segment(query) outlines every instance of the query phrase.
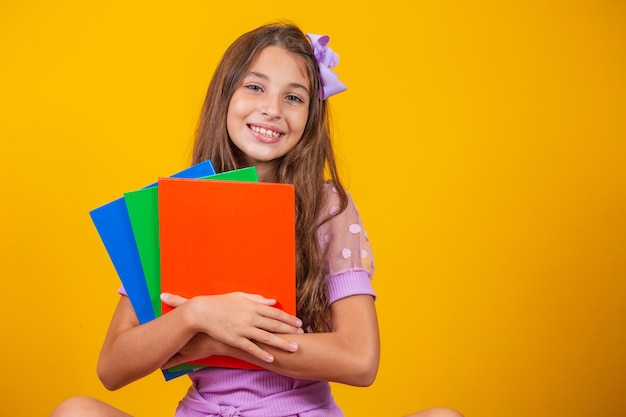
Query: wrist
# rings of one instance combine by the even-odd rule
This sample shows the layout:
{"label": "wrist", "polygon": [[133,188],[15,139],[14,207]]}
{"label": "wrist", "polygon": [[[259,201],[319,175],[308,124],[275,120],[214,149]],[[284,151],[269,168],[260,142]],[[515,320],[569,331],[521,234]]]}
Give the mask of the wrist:
{"label": "wrist", "polygon": [[176,309],[180,314],[180,323],[183,328],[189,333],[194,334],[200,332],[199,323],[198,325],[197,320],[196,303],[193,298],[182,305]]}

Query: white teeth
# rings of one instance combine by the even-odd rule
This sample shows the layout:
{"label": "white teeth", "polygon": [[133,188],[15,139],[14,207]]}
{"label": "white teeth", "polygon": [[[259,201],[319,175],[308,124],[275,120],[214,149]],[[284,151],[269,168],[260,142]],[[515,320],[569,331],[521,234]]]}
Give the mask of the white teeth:
{"label": "white teeth", "polygon": [[267,137],[274,137],[276,138],[280,136],[280,133],[276,132],[272,131],[274,130],[267,129],[260,127],[255,126],[251,126],[251,129],[256,132],[261,134]]}

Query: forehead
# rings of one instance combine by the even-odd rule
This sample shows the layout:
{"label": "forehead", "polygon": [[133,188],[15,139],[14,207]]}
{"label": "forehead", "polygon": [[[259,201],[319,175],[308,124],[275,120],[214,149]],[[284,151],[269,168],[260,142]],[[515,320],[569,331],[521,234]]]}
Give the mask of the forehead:
{"label": "forehead", "polygon": [[287,77],[294,81],[304,82],[309,86],[309,78],[306,64],[304,58],[281,47],[277,46],[268,46],[260,52],[250,66],[248,73],[252,72],[256,72],[268,75],[273,75],[283,77]]}

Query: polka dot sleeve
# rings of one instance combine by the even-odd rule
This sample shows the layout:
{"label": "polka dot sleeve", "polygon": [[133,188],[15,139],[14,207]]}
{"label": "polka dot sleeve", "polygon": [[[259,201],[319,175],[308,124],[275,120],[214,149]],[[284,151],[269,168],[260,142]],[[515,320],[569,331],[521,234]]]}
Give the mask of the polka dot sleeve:
{"label": "polka dot sleeve", "polygon": [[[322,225],[318,231],[318,236],[325,266],[328,272],[329,298],[329,304],[351,295],[364,294],[375,296],[371,283],[374,271],[374,266],[372,254],[372,248],[360,217],[353,200],[349,198],[348,206],[345,211]],[[333,186],[328,183],[326,204],[322,216],[336,213],[339,209],[339,199]]]}

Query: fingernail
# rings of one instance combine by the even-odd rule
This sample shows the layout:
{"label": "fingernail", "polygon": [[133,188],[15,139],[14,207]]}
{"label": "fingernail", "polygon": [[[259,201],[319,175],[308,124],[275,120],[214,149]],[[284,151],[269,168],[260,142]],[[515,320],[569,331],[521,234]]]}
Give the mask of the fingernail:
{"label": "fingernail", "polygon": [[298,347],[297,343],[294,342],[290,344],[290,349],[293,353],[294,352],[298,349]]}
{"label": "fingernail", "polygon": [[303,334],[304,332],[305,331],[301,328],[298,328],[298,334]]}
{"label": "fingernail", "polygon": [[266,362],[270,363],[274,361],[274,357],[271,355],[267,355],[265,359],[266,361]]}
{"label": "fingernail", "polygon": [[301,327],[303,323],[301,323],[303,322],[299,319],[296,320],[296,325],[297,327]]}

